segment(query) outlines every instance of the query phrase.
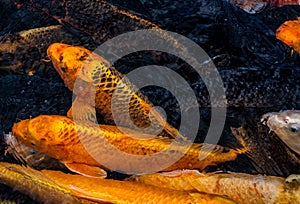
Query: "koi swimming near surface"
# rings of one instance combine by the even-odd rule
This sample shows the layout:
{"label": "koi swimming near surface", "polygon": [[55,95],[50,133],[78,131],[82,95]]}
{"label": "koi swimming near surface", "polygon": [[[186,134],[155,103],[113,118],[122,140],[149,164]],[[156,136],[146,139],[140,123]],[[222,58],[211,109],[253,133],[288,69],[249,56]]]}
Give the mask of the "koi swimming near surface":
{"label": "koi swimming near surface", "polygon": [[273,112],[263,115],[261,121],[270,128],[270,130],[275,132],[278,137],[289,147],[298,154],[300,154],[300,110],[285,110],[287,111],[277,112]]}
{"label": "koi swimming near surface", "polygon": [[149,203],[150,200],[155,203],[199,203],[232,204],[236,202],[222,196],[201,193],[175,190],[157,187],[141,183],[126,181],[109,180],[97,178],[91,178],[79,175],[74,175],[52,170],[46,170],[38,171],[28,167],[4,162],[0,162],[0,182],[28,195],[35,200],[43,203],[54,204],[61,203],[65,204],[88,203],[114,203],[118,204],[133,203]]}
{"label": "koi swimming near surface", "polygon": [[247,204],[296,203],[300,203],[300,183],[295,182],[289,183],[285,182],[285,178],[272,176],[253,175],[242,173],[233,173],[219,172],[202,174],[195,170],[185,170],[181,171],[176,171],[146,175],[134,176],[128,179],[135,181],[166,188],[189,191],[198,190],[196,191],[220,195],[226,195],[237,203]]}
{"label": "koi swimming near surface", "polygon": [[[153,109],[153,104],[139,91],[135,87],[131,82],[114,68],[110,63],[100,56],[83,47],[75,46],[59,43],[55,43],[48,47],[47,54],[57,71],[60,75],[67,87],[76,94],[76,98],[71,109],[68,111],[68,117],[81,120],[89,120],[96,121],[95,109],[102,115],[106,123],[113,124],[117,121],[117,125],[124,126],[131,129],[137,129],[142,132],[150,134],[158,134],[174,138],[187,139],[175,128],[167,123],[159,111]],[[115,95],[114,100],[112,100],[113,94]],[[76,112],[72,110],[76,107]],[[156,130],[162,130],[161,132]]]}
{"label": "koi swimming near surface", "polygon": [[[216,145],[206,144],[193,144],[179,143],[174,140],[145,134],[132,130],[126,130],[132,134],[129,135],[122,132],[115,126],[95,124],[89,121],[83,121],[79,124],[67,117],[63,116],[56,116],[42,115],[31,119],[27,119],[14,124],[12,134],[20,141],[26,145],[59,160],[63,163],[72,171],[93,177],[106,177],[106,172],[102,168],[120,171],[130,174],[152,173],[154,172],[147,172],[147,167],[151,163],[157,165],[153,171],[169,171],[179,169],[197,169],[202,170],[208,166],[217,164],[233,160],[240,154],[245,152],[244,148],[236,150]],[[174,161],[174,157],[179,159]]]}

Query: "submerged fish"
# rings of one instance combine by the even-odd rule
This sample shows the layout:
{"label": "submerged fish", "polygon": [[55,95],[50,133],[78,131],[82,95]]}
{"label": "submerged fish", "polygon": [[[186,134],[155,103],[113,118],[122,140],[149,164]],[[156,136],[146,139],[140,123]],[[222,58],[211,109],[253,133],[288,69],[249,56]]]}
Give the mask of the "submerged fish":
{"label": "submerged fish", "polygon": [[149,203],[149,201],[156,203],[221,203],[235,203],[227,198],[220,196],[201,193],[182,191],[173,190],[135,182],[99,179],[95,178],[90,178],[78,175],[67,174],[59,171],[47,170],[38,171],[27,167],[9,163],[1,162],[0,165],[0,182],[5,184],[27,194],[35,200],[45,203],[68,203],[72,204],[79,203],[114,203],[118,204],[133,203]]}
{"label": "submerged fish", "polygon": [[0,162],[0,181],[1,183],[11,187],[16,190],[28,195],[35,200],[37,200],[43,203],[53,204],[62,203],[66,204],[87,203],[92,203],[92,202],[83,200],[78,198],[71,194],[71,189],[61,186],[54,182],[50,179],[45,176],[40,172],[36,170],[19,165],[2,162]]}
{"label": "submerged fish", "polygon": [[67,43],[78,44],[79,40],[78,38],[68,32],[60,24],[52,26],[37,28],[24,31],[16,33],[8,34],[0,37],[0,69],[7,69],[19,72],[25,71],[28,72],[32,70],[38,70],[39,68],[47,65],[42,59],[46,58],[46,51],[49,45],[55,42],[62,42]]}
{"label": "submerged fish", "polygon": [[276,38],[280,40],[286,44],[291,47],[298,53],[300,53],[300,19],[296,19],[298,20],[292,20],[286,21],[282,24],[280,26],[276,31]]}
{"label": "submerged fish", "polygon": [[274,131],[279,138],[289,147],[294,151],[299,154],[300,154],[300,110],[285,110],[287,111],[279,112],[273,112],[263,115],[261,120],[269,127],[271,131]]}
{"label": "submerged fish", "polygon": [[64,186],[71,188],[73,193],[80,198],[89,199],[93,201],[108,201],[114,203],[149,203],[150,201],[154,203],[217,203],[223,204],[235,202],[225,197],[215,195],[211,194],[190,192],[188,191],[181,191],[165,188],[157,187],[152,185],[144,184],[136,182],[125,181],[111,180],[96,178],[91,178],[78,175],[65,174],[61,172],[55,171],[43,170],[42,173],[56,182]]}
{"label": "submerged fish", "polygon": [[[54,43],[48,48],[47,53],[57,71],[60,75],[67,87],[77,95],[76,99],[74,103],[78,108],[74,112],[71,108],[68,114],[69,117],[82,120],[90,120],[95,121],[95,115],[93,115],[93,110],[97,109],[107,123],[113,124],[117,119],[117,125],[124,126],[131,129],[137,129],[136,125],[141,132],[145,132],[149,134],[156,134],[165,135],[174,138],[177,136],[182,139],[185,139],[178,131],[178,130],[169,124],[158,111],[153,109],[153,104],[143,95],[137,89],[129,80],[120,73],[107,61],[100,56],[82,47],[74,46],[58,43]],[[112,99],[114,93],[115,100]],[[163,130],[162,134],[161,132],[156,130]],[[77,85],[74,87],[75,81]]]}
{"label": "submerged fish", "polygon": [[300,183],[285,183],[285,179],[280,177],[257,175],[253,175],[241,173],[211,173],[203,174],[193,170],[184,170],[158,174],[135,176],[129,180],[135,180],[139,182],[166,188],[191,191],[195,190],[202,192],[210,193],[220,195],[227,195],[233,200],[238,203],[249,204],[294,203],[300,203]]}
{"label": "submerged fish", "polygon": [[[216,145],[204,144],[189,144],[191,148],[185,143],[178,143],[174,140],[140,133],[132,130],[127,131],[132,133],[129,135],[122,133],[116,126],[102,125],[97,125],[88,121],[83,121],[79,124],[64,116],[51,116],[44,115],[31,119],[24,120],[14,125],[12,134],[26,145],[59,160],[67,166],[70,170],[93,177],[105,177],[107,173],[98,167],[117,170],[132,174],[138,174],[145,173],[149,168],[149,163],[154,166],[157,165],[156,171],[161,170],[192,169],[197,169],[201,170],[208,166],[217,164],[228,161],[234,160],[237,156],[245,151],[244,149],[238,150],[234,150]],[[113,149],[109,145],[114,147]]]}

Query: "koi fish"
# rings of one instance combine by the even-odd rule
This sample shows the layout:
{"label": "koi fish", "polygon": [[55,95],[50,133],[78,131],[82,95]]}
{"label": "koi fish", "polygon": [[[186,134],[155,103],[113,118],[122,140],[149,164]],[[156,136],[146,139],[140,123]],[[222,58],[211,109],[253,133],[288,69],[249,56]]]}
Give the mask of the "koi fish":
{"label": "koi fish", "polygon": [[109,180],[84,177],[86,176],[67,174],[59,171],[47,170],[38,171],[30,168],[10,163],[0,162],[0,182],[16,189],[28,195],[34,199],[44,203],[62,203],[66,204],[81,203],[114,203],[118,204],[133,203],[149,203],[150,200],[156,203],[221,203],[229,204],[236,203],[225,197],[201,193],[183,191],[161,188],[150,185],[134,182],[127,181]]}
{"label": "koi fish", "polygon": [[278,39],[286,44],[291,47],[298,53],[300,53],[300,19],[296,19],[298,20],[292,20],[284,22],[276,31],[276,35],[277,39]]}
{"label": "koi fish", "polygon": [[203,174],[193,170],[185,170],[181,171],[177,171],[156,174],[135,176],[130,178],[130,180],[166,188],[189,191],[198,190],[196,191],[220,195],[226,195],[237,203],[249,204],[282,203],[300,203],[300,183],[286,183],[284,178],[272,176],[254,175],[239,173],[211,173]]}
{"label": "koi fish", "polygon": [[[27,119],[17,123],[13,127],[12,134],[19,140],[26,145],[59,160],[67,166],[70,170],[86,176],[95,177],[106,177],[106,172],[100,168],[108,169],[119,170],[125,169],[127,174],[138,174],[145,173],[150,162],[158,165],[159,170],[163,170],[168,171],[178,169],[197,169],[202,170],[208,166],[212,165],[216,165],[220,163],[233,160],[240,154],[246,151],[245,149],[234,150],[216,145],[204,144],[193,144],[179,143],[174,140],[145,134],[132,130],[126,130],[132,134],[125,134],[119,130],[117,126],[103,125],[98,125],[88,121],[83,121],[80,123],[76,123],[69,118],[64,116],[54,116],[42,115],[31,119]],[[127,155],[141,156],[136,158],[127,157]],[[174,158],[178,158],[178,160],[174,162]],[[159,157],[154,155],[160,153]],[[110,148],[110,143],[114,148]],[[104,166],[107,164],[111,166]]]}
{"label": "koi fish", "polygon": [[245,11],[251,14],[259,13],[260,12],[264,10],[268,5],[274,7],[279,7],[287,5],[299,5],[299,1],[297,0],[249,0],[229,0],[230,3],[234,4]]}
{"label": "koi fish", "polygon": [[179,191],[171,189],[157,187],[152,185],[144,184],[136,182],[112,180],[85,177],[80,175],[75,175],[67,174],[60,172],[56,171],[42,170],[42,173],[56,182],[72,189],[73,194],[80,198],[89,199],[96,202],[99,200],[105,201],[109,201],[113,203],[149,203],[150,199],[154,203],[223,203],[227,204],[232,203],[236,203],[226,197],[203,193],[198,193],[186,191]]}
{"label": "koi fish", "polygon": [[270,128],[270,130],[275,132],[278,137],[289,147],[294,151],[299,154],[300,154],[300,110],[285,110],[287,111],[279,112],[273,112],[263,115],[261,121]]}
{"label": "koi fish", "polygon": [[[118,124],[134,130],[136,125],[140,131],[146,132],[150,134],[158,134],[156,130],[164,130],[161,134],[173,138],[179,138],[184,140],[185,138],[178,130],[165,121],[162,115],[157,111],[153,109],[153,104],[143,95],[137,89],[129,80],[120,73],[107,61],[100,56],[82,47],[74,46],[58,43],[54,43],[48,48],[47,53],[57,71],[60,75],[67,87],[77,95],[72,107],[76,106],[76,112],[71,108],[68,113],[68,117],[83,120],[88,120],[95,121],[95,114],[93,114],[95,108],[103,116],[106,123],[113,124],[116,119]],[[121,105],[130,99],[128,106]],[[116,91],[115,100],[112,100],[114,91]],[[114,108],[114,118],[112,112],[112,105]],[[77,86],[74,86],[76,80]]]}
{"label": "koi fish", "polygon": [[78,198],[71,194],[71,190],[67,188],[61,186],[54,182],[50,179],[46,177],[40,172],[36,170],[26,167],[14,164],[4,162],[0,162],[0,182],[30,196],[33,200],[38,200],[44,203],[54,204],[59,203],[69,204],[86,203],[94,203],[89,201],[84,201]]}
{"label": "koi fish", "polygon": [[42,27],[5,35],[0,37],[0,69],[12,70],[18,72],[24,71],[28,72],[32,70],[36,71],[41,67],[48,65],[40,59],[46,58],[46,51],[49,45],[55,42],[63,42],[67,43],[78,44],[79,40],[73,35],[68,32],[60,25],[56,25],[54,26]]}

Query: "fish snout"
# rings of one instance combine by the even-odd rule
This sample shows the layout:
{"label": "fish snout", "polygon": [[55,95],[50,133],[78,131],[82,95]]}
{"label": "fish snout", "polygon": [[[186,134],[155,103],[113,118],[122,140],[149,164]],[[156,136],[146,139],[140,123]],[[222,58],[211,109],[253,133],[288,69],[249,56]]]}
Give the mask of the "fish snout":
{"label": "fish snout", "polygon": [[70,46],[69,45],[60,43],[54,43],[50,45],[47,50],[47,56],[51,59],[59,60],[60,58],[60,57],[66,48]]}
{"label": "fish snout", "polygon": [[14,124],[12,130],[12,135],[16,137],[21,139],[22,140],[26,140],[28,133],[28,131],[29,119],[26,119]]}

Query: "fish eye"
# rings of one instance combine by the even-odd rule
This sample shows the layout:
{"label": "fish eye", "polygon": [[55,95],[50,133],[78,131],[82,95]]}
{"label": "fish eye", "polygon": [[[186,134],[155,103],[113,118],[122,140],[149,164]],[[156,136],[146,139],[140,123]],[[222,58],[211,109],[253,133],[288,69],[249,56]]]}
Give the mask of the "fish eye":
{"label": "fish eye", "polygon": [[31,144],[32,146],[36,146],[35,145],[32,141]]}
{"label": "fish eye", "polygon": [[295,125],[292,125],[290,128],[292,132],[297,132],[299,129],[299,127]]}

